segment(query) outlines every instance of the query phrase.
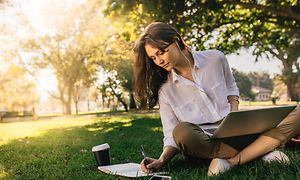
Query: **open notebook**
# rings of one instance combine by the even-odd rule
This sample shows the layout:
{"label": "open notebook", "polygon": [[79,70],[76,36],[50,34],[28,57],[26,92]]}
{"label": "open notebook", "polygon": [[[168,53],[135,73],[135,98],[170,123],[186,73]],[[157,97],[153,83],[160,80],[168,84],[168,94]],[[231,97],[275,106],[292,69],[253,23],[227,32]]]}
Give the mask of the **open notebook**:
{"label": "open notebook", "polygon": [[119,164],[103,166],[99,166],[98,169],[103,172],[106,173],[118,176],[120,176],[132,178],[148,176],[151,176],[155,174],[166,174],[166,172],[160,172],[150,173],[146,173],[141,170],[140,164],[134,163],[126,163],[124,164]]}

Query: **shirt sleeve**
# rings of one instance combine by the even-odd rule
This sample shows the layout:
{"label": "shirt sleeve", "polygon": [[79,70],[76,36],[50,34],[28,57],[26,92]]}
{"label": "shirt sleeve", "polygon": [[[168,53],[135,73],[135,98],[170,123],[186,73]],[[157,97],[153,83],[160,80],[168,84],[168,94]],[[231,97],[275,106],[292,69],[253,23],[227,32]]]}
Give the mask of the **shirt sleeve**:
{"label": "shirt sleeve", "polygon": [[228,61],[224,54],[221,51],[221,55],[223,68],[224,75],[227,89],[227,96],[232,95],[240,96],[239,95],[239,90],[236,83],[232,73],[229,66]]}
{"label": "shirt sleeve", "polygon": [[163,93],[161,92],[160,91],[159,97],[160,115],[163,129],[163,133],[164,137],[163,139],[164,147],[169,146],[179,149],[176,144],[173,138],[173,131],[176,126],[179,122],[174,113],[170,105],[166,101]]}

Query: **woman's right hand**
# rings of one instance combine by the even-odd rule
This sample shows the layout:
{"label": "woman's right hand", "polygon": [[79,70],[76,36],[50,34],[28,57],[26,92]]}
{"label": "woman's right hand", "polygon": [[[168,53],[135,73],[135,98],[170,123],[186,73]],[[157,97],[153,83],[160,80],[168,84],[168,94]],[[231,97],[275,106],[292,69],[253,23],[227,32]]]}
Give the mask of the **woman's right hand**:
{"label": "woman's right hand", "polygon": [[142,160],[140,164],[141,166],[142,171],[146,173],[148,173],[158,171],[162,168],[164,164],[163,163],[161,160],[148,157],[146,158],[149,164],[148,163],[147,167],[145,166],[144,159]]}

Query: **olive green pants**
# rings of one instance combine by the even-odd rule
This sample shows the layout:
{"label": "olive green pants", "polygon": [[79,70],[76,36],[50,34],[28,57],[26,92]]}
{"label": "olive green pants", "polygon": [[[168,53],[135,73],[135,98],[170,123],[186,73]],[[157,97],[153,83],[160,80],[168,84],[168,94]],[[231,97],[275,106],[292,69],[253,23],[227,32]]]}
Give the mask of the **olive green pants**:
{"label": "olive green pants", "polygon": [[260,134],[255,134],[235,137],[222,139],[215,139],[211,138],[206,134],[203,131],[199,126],[188,122],[181,122],[174,128],[173,133],[173,137],[177,145],[185,155],[205,159],[210,159],[216,157],[220,147],[221,142],[225,143],[229,145],[238,151],[242,150],[252,143],[257,138],[260,136],[266,136],[271,137],[279,140],[282,145],[300,133],[300,108],[296,107],[293,111],[286,116],[277,127],[267,131]]}

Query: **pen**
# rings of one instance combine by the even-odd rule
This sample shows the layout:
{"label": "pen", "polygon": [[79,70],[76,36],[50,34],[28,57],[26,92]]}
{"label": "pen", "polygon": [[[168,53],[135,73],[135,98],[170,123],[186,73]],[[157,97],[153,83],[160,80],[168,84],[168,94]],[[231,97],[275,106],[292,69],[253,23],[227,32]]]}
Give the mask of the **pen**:
{"label": "pen", "polygon": [[144,151],[144,147],[145,146],[141,145],[141,152],[144,158],[144,164],[147,169],[147,166],[149,163],[148,159],[146,158],[145,149]]}

